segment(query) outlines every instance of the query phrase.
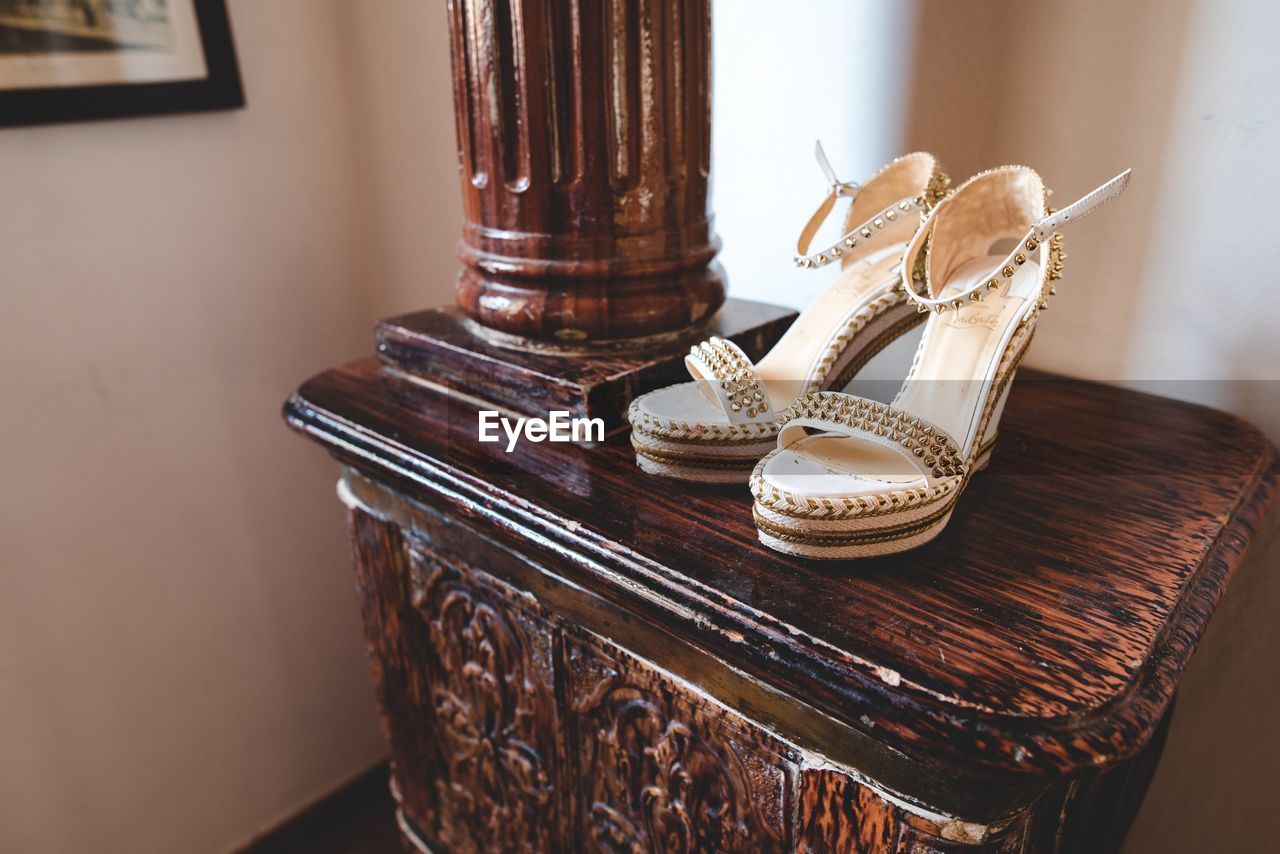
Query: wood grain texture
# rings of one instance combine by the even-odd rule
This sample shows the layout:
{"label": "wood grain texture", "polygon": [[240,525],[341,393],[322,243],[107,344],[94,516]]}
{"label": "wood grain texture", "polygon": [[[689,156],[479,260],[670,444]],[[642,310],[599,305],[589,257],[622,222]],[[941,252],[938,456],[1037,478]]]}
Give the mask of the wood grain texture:
{"label": "wood grain texture", "polygon": [[[800,782],[800,821],[796,850],[810,854],[849,852],[853,854],[928,854],[963,851],[969,854],[1006,854],[1027,850],[1027,828],[1041,806],[1039,802],[1029,805],[995,828],[925,817],[887,799],[871,787],[840,771],[808,769],[802,772]],[[1047,827],[1049,839],[1054,832]]]}
{"label": "wood grain texture", "polygon": [[710,159],[710,0],[570,0],[452,0],[448,4],[460,173],[465,221],[457,293],[460,308],[485,326],[533,338],[575,341],[627,339],[699,325],[714,314],[724,299],[724,277],[713,260],[718,248],[708,202]]}
{"label": "wood grain texture", "polygon": [[921,854],[960,852],[967,854],[1014,854],[1024,852],[1105,854],[1119,849],[1147,790],[1163,747],[1171,716],[1167,712],[1153,736],[1134,756],[1103,771],[1054,782],[1042,793],[1000,821],[983,825],[931,814],[893,801],[852,776],[836,770],[805,769],[800,776],[797,851]]}
{"label": "wood grain texture", "polygon": [[[626,411],[632,399],[642,393],[689,379],[684,363],[690,340],[676,341],[667,346],[636,352],[562,354],[519,352],[489,343],[477,336],[456,309],[433,309],[383,320],[375,329],[379,357],[387,364],[435,384],[522,413],[545,416],[550,409],[566,410],[578,416],[603,418],[609,433],[626,426]],[[797,312],[772,305],[731,298],[706,327],[698,331],[698,340],[710,334],[735,341],[752,359],[760,359],[784,333]]]}
{"label": "wood grain texture", "polygon": [[905,555],[847,564],[816,563],[775,554],[756,544],[746,490],[710,489],[652,480],[639,473],[625,444],[589,451],[561,445],[525,445],[512,456],[475,441],[476,410],[394,376],[367,359],[321,375],[304,385],[287,407],[288,420],[348,461],[441,511],[479,524],[611,602],[903,751],[960,761],[999,774],[1072,774],[1105,767],[1140,751],[1162,720],[1178,679],[1257,523],[1271,503],[1276,479],[1275,450],[1254,428],[1217,411],[1100,385],[1028,376],[1016,383],[991,470],[974,480],[946,533],[927,547]]}

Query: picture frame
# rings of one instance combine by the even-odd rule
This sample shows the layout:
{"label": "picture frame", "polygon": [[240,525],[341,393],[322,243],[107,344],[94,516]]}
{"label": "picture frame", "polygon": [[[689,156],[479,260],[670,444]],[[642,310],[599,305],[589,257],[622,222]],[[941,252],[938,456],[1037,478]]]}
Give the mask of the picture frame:
{"label": "picture frame", "polygon": [[4,127],[240,108],[246,104],[225,0],[0,0],[0,127]]}

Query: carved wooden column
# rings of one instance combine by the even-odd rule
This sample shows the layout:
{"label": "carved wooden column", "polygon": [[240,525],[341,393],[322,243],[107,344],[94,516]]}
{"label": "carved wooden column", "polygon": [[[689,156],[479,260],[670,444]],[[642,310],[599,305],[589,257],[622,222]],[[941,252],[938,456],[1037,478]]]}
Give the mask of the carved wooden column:
{"label": "carved wooden column", "polygon": [[459,161],[465,215],[457,296],[463,311],[486,328],[526,338],[575,343],[647,338],[699,326],[712,317],[724,300],[724,277],[713,260],[718,248],[707,196],[710,165],[710,0],[450,0],[449,7]]}
{"label": "carved wooden column", "polygon": [[456,307],[430,309],[383,320],[376,331],[381,361],[424,382],[505,409],[544,417],[551,408],[603,420],[610,435],[625,430],[627,405],[637,394],[689,378],[682,360],[689,344],[711,335],[732,340],[754,359],[766,353],[796,315],[788,309],[726,298],[708,200],[710,164],[710,0],[450,0],[449,14],[460,175],[464,209]]}

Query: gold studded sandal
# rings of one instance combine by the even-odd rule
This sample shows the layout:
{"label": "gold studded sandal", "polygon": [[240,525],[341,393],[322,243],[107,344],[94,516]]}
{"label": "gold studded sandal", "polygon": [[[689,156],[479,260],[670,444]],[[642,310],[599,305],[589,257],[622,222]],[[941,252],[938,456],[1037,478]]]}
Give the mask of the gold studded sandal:
{"label": "gold studded sandal", "polygon": [[[922,321],[898,286],[897,268],[905,246],[919,227],[923,213],[946,192],[947,178],[931,154],[912,153],[892,161],[862,185],[837,180],[819,144],[816,153],[831,188],[805,227],[797,243],[796,266],[810,270],[838,263],[841,275],[811,303],[769,353],[756,365],[732,342],[714,337],[692,348],[685,363],[695,381],[669,386],[637,398],[628,409],[638,466],[650,473],[703,482],[745,482],[758,459],[773,448],[785,409],[803,393],[844,386],[875,353]],[[851,198],[843,235],[833,244],[811,254],[810,245],[840,198]]]}
{"label": "gold studded sandal", "polygon": [[908,301],[928,319],[909,375],[891,406],[832,391],[802,395],[785,415],[775,450],[759,461],[750,478],[759,540],[777,551],[819,558],[855,558],[899,552],[925,544],[942,531],[971,476],[988,462],[1011,381],[1062,268],[1060,227],[1097,209],[1124,189],[1131,174],[1127,171],[1056,214],[1047,207],[1047,192],[1039,175],[1026,167],[1008,166],[980,173],[934,207],[906,248],[900,276]]}

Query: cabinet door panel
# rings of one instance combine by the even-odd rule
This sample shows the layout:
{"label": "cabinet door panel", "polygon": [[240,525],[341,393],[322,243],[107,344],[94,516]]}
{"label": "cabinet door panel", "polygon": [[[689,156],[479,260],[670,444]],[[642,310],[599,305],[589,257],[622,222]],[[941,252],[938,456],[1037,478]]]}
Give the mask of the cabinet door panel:
{"label": "cabinet door panel", "polygon": [[578,803],[579,837],[587,851],[775,851],[788,849],[795,758],[783,743],[673,678],[606,642],[582,632],[566,632],[567,699],[573,716],[569,749],[579,773]]}
{"label": "cabinet door panel", "polygon": [[450,851],[564,851],[563,786],[560,715],[555,700],[554,623],[519,592],[460,560],[434,553],[393,526],[359,511],[351,512],[359,592],[394,766],[397,794],[406,817],[425,839]]}

